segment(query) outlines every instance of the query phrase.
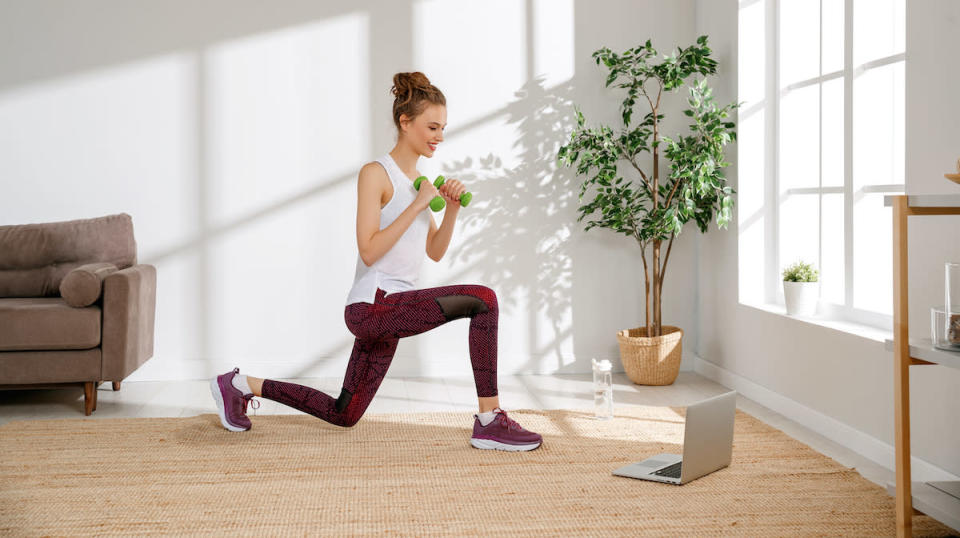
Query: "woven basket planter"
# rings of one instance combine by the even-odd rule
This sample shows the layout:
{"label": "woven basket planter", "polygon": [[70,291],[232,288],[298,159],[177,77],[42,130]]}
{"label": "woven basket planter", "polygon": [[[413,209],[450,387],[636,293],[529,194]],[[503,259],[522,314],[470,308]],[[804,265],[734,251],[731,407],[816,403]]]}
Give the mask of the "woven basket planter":
{"label": "woven basket planter", "polygon": [[683,330],[677,327],[663,325],[661,337],[646,337],[646,327],[619,331],[617,335],[622,363],[628,376],[634,383],[644,385],[668,385],[673,383],[678,375],[682,354],[682,342]]}

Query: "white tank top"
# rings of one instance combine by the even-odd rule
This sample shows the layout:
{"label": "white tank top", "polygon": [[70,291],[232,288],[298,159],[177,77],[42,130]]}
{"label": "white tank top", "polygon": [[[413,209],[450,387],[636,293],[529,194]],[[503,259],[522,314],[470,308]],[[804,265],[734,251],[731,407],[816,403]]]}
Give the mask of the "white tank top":
{"label": "white tank top", "polygon": [[[389,293],[414,289],[418,281],[423,259],[425,255],[426,241],[432,217],[423,210],[390,250],[370,266],[366,265],[358,253],[354,282],[346,301],[347,305],[359,302],[373,303],[378,287]],[[393,196],[381,210],[380,219],[380,230],[386,229],[413,202],[417,195],[412,183],[388,153],[375,161],[384,167],[393,186]]]}

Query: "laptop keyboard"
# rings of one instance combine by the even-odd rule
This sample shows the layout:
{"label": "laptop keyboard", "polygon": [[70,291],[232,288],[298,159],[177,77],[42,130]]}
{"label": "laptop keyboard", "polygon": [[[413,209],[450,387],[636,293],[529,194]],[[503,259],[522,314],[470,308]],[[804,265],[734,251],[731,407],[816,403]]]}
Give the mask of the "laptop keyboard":
{"label": "laptop keyboard", "polygon": [[682,462],[680,462],[671,465],[656,471],[652,474],[659,476],[674,478],[680,479],[681,474],[681,470]]}

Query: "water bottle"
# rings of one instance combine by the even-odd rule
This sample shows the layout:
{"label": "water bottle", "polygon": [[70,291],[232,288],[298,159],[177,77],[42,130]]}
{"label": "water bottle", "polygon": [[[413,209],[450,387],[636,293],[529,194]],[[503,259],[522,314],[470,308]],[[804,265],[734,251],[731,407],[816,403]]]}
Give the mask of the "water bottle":
{"label": "water bottle", "polygon": [[595,398],[595,419],[609,419],[613,417],[612,365],[609,360],[598,361],[592,358],[593,370],[593,375]]}

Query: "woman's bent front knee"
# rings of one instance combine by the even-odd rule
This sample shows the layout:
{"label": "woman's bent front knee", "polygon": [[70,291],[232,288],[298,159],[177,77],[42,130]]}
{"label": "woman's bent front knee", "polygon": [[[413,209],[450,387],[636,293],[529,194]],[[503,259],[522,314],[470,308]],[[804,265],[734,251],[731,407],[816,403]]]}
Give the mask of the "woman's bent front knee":
{"label": "woman's bent front knee", "polygon": [[475,290],[477,298],[484,302],[488,309],[489,310],[494,311],[498,309],[498,299],[495,291],[487,286],[478,285],[473,287]]}

